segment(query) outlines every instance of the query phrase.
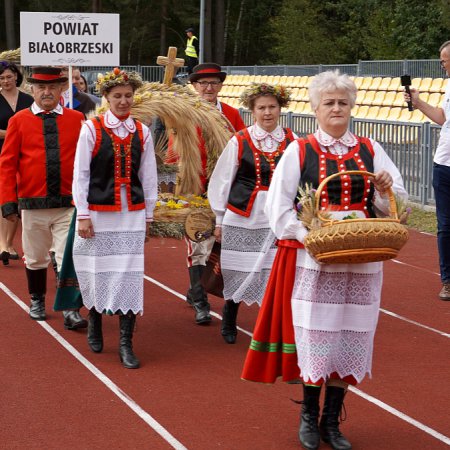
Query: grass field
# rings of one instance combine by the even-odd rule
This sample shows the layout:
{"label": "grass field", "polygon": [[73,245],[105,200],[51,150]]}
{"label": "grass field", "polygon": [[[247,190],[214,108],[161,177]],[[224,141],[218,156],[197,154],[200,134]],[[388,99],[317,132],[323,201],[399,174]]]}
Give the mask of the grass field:
{"label": "grass field", "polygon": [[419,207],[411,204],[412,211],[408,219],[408,227],[421,231],[436,234],[437,230],[436,216],[435,211],[431,211],[425,210]]}

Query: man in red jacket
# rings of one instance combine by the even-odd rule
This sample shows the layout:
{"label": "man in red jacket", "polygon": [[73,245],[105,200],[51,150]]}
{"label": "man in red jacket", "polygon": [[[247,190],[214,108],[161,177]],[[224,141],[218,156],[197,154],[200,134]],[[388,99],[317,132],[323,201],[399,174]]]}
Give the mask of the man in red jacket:
{"label": "man in red jacket", "polygon": [[[195,320],[197,324],[207,324],[211,322],[210,307],[206,293],[201,283],[201,277],[209,255],[215,240],[214,236],[205,241],[199,242],[194,242],[186,237],[186,240],[188,249],[187,262],[189,272],[190,286],[187,295],[187,301],[193,306],[195,313]],[[222,87],[227,74],[222,71],[220,65],[213,63],[205,63],[195,66],[188,79],[201,97],[205,100],[215,105],[229,121],[231,125],[236,132],[246,127],[240,115],[238,110],[222,102],[218,101],[218,95]],[[200,144],[199,149],[202,155],[202,164],[206,166],[206,150],[204,141],[200,138]],[[201,178],[206,192],[207,179],[203,175]]]}
{"label": "man in red jacket", "polygon": [[[28,81],[32,86],[34,101],[30,108],[20,111],[10,120],[0,158],[0,202],[3,217],[12,221],[17,221],[20,208],[22,223],[22,244],[24,253],[29,292],[31,296],[30,317],[35,320],[46,320],[45,299],[47,275],[47,268],[50,261],[49,251],[53,241],[58,268],[60,267],[73,210],[72,199],[72,184],[74,157],[79,134],[84,117],[82,113],[62,107],[59,102],[66,77],[62,76],[60,69],[53,67],[34,67]],[[70,329],[85,328],[88,322],[80,316],[79,311],[63,311],[65,328]]]}

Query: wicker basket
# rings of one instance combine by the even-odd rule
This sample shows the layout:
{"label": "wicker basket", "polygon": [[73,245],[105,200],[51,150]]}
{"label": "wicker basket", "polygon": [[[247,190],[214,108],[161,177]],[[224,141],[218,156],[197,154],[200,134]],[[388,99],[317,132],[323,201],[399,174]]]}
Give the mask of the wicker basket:
{"label": "wicker basket", "polygon": [[339,220],[324,218],[320,212],[319,205],[322,189],[332,179],[344,175],[356,175],[375,176],[369,172],[355,170],[336,173],[324,179],[319,186],[316,193],[316,202],[315,206],[318,217],[323,224],[321,228],[310,231],[305,238],[304,245],[308,252],[319,262],[330,264],[349,264],[382,261],[396,257],[399,251],[406,243],[408,239],[408,230],[398,219],[396,202],[392,188],[388,191],[390,206],[390,217],[386,218],[352,219]]}

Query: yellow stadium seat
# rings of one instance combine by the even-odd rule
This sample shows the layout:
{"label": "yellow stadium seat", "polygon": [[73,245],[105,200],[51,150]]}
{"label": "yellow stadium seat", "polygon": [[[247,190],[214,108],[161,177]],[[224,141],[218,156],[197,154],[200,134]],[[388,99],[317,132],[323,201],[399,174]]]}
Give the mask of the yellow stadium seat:
{"label": "yellow stadium seat", "polygon": [[388,89],[390,91],[396,91],[403,90],[403,86],[402,88],[401,83],[400,77],[394,77],[392,79]]}
{"label": "yellow stadium seat", "polygon": [[397,107],[403,107],[406,105],[406,101],[405,103],[403,92],[397,92],[393,103],[392,106]]}
{"label": "yellow stadium seat", "polygon": [[414,122],[418,122],[418,123],[426,121],[423,119],[430,120],[426,118],[426,116],[419,110],[417,109],[413,111],[411,117],[410,116],[410,121]]}
{"label": "yellow stadium seat", "polygon": [[260,82],[263,83],[268,83],[269,76],[267,75],[261,75],[261,79]]}
{"label": "yellow stadium seat", "polygon": [[304,107],[302,111],[302,114],[311,114],[311,115],[313,114],[310,103],[309,102],[305,102]]}
{"label": "yellow stadium seat", "polygon": [[404,122],[408,122],[409,121],[412,114],[413,113],[406,108],[402,108],[402,110],[397,120],[400,121]]}
{"label": "yellow stadium seat", "polygon": [[394,100],[397,94],[397,92],[393,91],[387,91],[385,97],[384,97],[382,106],[385,106],[392,107]]}
{"label": "yellow stadium seat", "polygon": [[381,77],[374,77],[372,80],[372,82],[369,89],[372,90],[379,90],[379,87],[381,83],[382,79]]}
{"label": "yellow stadium seat", "polygon": [[366,91],[366,93],[362,101],[362,104],[371,105],[373,100],[375,97],[376,91]]}
{"label": "yellow stadium seat", "polygon": [[314,78],[314,76],[309,76],[308,78],[307,76],[306,86],[304,87],[309,88],[309,86]]}
{"label": "yellow stadium seat", "polygon": [[234,75],[227,75],[226,78],[223,83],[224,86],[228,85],[232,85],[234,80]]}
{"label": "yellow stadium seat", "polygon": [[286,85],[290,87],[295,87],[295,83],[296,77],[294,76],[288,76],[287,79]]}
{"label": "yellow stadium seat", "polygon": [[426,78],[422,78],[419,89],[422,92],[429,92],[433,79],[428,77]]}
{"label": "yellow stadium seat", "polygon": [[385,120],[388,118],[390,111],[391,108],[388,106],[381,106],[378,112],[377,119],[378,120]]}
{"label": "yellow stadium seat", "polygon": [[303,110],[305,105],[305,102],[297,102],[295,109],[295,113],[299,113],[298,114],[302,113]]}
{"label": "yellow stadium seat", "polygon": [[296,101],[290,101],[288,106],[288,110],[292,112],[295,112],[295,108],[296,108],[298,102]]}
{"label": "yellow stadium seat", "polygon": [[288,81],[288,77],[286,76],[281,76],[278,82],[280,84],[284,84],[282,85],[287,86],[289,85]]}
{"label": "yellow stadium seat", "polygon": [[365,118],[369,109],[369,106],[367,105],[360,105],[358,108],[357,112],[355,117],[360,118]]}
{"label": "yellow stadium seat", "polygon": [[298,97],[299,101],[301,101],[305,102],[309,101],[309,97],[308,90],[307,88],[300,88],[298,93]]}
{"label": "yellow stadium seat", "polygon": [[366,91],[364,90],[358,90],[356,100],[356,104],[358,104],[359,105],[363,103],[363,100],[366,94]]}
{"label": "yellow stadium seat", "polygon": [[360,89],[364,90],[368,90],[369,89],[373,79],[372,77],[364,77],[364,78],[360,86]]}
{"label": "yellow stadium seat", "polygon": [[427,92],[420,92],[419,97],[422,100],[426,102],[428,102],[428,99],[430,94]]}
{"label": "yellow stadium seat", "polygon": [[427,102],[431,105],[437,107],[441,106],[441,97],[444,95],[440,93],[431,93],[428,98]]}
{"label": "yellow stadium seat", "polygon": [[296,87],[294,87],[291,91],[291,99],[299,101],[300,99],[298,95],[300,88]]}
{"label": "yellow stadium seat", "polygon": [[417,78],[413,78],[411,82],[411,87],[416,89],[420,89],[420,85],[422,81],[422,78],[416,77]]}
{"label": "yellow stadium seat", "polygon": [[378,115],[380,108],[379,106],[370,106],[366,115],[366,118],[369,119],[376,119]]}
{"label": "yellow stadium seat", "polygon": [[274,76],[273,75],[272,84],[278,85],[276,84],[280,84],[280,79],[282,78],[278,75]]}
{"label": "yellow stadium seat", "polygon": [[307,76],[301,76],[300,79],[299,83],[299,87],[306,87],[308,83],[309,77]]}
{"label": "yellow stadium seat", "polygon": [[291,86],[294,87],[302,87],[300,86],[301,84],[301,76],[294,76],[292,82]]}
{"label": "yellow stadium seat", "polygon": [[351,112],[351,116],[353,117],[356,117],[357,115],[358,110],[359,106],[355,104],[356,105],[352,108]]}
{"label": "yellow stadium seat", "polygon": [[390,120],[398,120],[398,118],[400,115],[402,111],[402,108],[400,107],[392,107],[394,108],[390,108],[389,114],[387,119]]}
{"label": "yellow stadium seat", "polygon": [[446,91],[446,87],[449,81],[449,79],[447,78],[445,79],[444,79],[441,90],[442,94],[443,93]]}
{"label": "yellow stadium seat", "polygon": [[429,91],[431,93],[435,92],[439,92],[443,91],[442,88],[444,79],[442,78],[434,78],[430,86]]}
{"label": "yellow stadium seat", "polygon": [[242,81],[244,86],[246,86],[250,84],[251,80],[251,76],[249,75],[244,75]]}
{"label": "yellow stadium seat", "polygon": [[386,94],[386,92],[384,91],[377,91],[374,98],[372,102],[372,105],[376,106],[380,106],[383,105],[384,98]]}
{"label": "yellow stadium seat", "polygon": [[392,78],[390,77],[383,77],[379,86],[378,85],[378,90],[385,91],[387,91],[391,82]]}
{"label": "yellow stadium seat", "polygon": [[363,77],[357,76],[359,77],[355,77],[353,80],[358,90],[359,90],[363,81],[364,77]]}

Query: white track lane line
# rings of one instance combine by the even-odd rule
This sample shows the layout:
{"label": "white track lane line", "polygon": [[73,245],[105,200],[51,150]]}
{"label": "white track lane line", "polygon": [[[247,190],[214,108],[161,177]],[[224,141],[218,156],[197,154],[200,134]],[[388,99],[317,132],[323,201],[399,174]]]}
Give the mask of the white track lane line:
{"label": "white track lane line", "polygon": [[430,435],[444,443],[450,446],[450,438],[442,434],[414,419],[410,417],[398,410],[375,398],[352,386],[349,386],[348,389],[357,395],[374,404],[397,417]]}
{"label": "white track lane line", "polygon": [[440,274],[436,272],[425,269],[418,266],[412,265],[408,263],[407,263],[394,259],[389,260],[396,264],[402,265],[416,269],[422,272],[426,272],[435,275],[440,276]]}
{"label": "white track lane line", "polygon": [[[169,444],[176,450],[187,450],[187,448],[181,443],[150,415],[144,410],[130,397],[123,391],[110,379],[80,353],[53,328],[46,321],[35,321],[40,325],[57,341],[109,389],[145,422]],[[30,308],[18,297],[2,283],[0,283],[0,289],[4,291],[12,300],[28,314]]]}
{"label": "white track lane line", "polygon": [[[355,394],[376,405],[395,416],[437,439],[450,446],[450,438],[425,425],[409,416],[364,392],[354,387],[349,386],[349,389]],[[148,276],[144,275],[144,279],[169,292],[179,299],[186,301],[186,297],[154,279]],[[450,337],[449,335],[434,329],[394,314],[384,310],[381,310],[384,312],[402,320],[438,333],[446,337]],[[252,338],[252,333],[251,333],[238,327],[237,328]],[[223,319],[220,315],[214,312],[210,314],[219,319]]]}

